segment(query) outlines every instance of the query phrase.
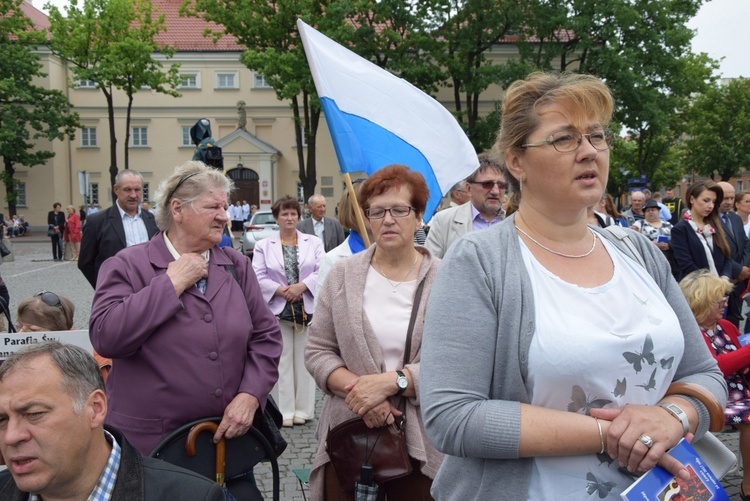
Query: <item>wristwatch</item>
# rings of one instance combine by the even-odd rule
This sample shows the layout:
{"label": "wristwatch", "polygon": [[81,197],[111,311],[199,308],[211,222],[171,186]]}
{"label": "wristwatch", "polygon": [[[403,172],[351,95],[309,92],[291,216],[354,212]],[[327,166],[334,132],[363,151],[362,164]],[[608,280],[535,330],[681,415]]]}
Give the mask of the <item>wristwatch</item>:
{"label": "wristwatch", "polygon": [[396,372],[398,376],[396,382],[398,390],[396,395],[400,395],[407,389],[408,385],[408,380],[405,375],[403,371],[397,370]]}
{"label": "wristwatch", "polygon": [[669,402],[660,402],[656,405],[663,408],[671,415],[676,419],[679,420],[683,428],[683,436],[689,432],[689,421],[687,415],[680,407],[673,403]]}

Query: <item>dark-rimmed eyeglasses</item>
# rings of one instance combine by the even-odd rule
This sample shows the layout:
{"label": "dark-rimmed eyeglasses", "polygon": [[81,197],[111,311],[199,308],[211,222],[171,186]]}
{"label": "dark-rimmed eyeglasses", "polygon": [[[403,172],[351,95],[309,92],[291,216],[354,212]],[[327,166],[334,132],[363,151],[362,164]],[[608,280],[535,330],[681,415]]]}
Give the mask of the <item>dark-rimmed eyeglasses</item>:
{"label": "dark-rimmed eyeglasses", "polygon": [[37,293],[32,297],[39,297],[47,306],[54,307],[62,307],[61,301],[58,295],[52,292],[46,291],[41,291]]}
{"label": "dark-rimmed eyeglasses", "polygon": [[471,184],[480,185],[484,190],[489,191],[493,189],[496,184],[499,190],[507,190],[508,186],[508,183],[503,181],[496,181],[489,180],[485,181],[467,181]]}
{"label": "dark-rimmed eyeglasses", "polygon": [[402,218],[406,217],[410,214],[412,210],[416,211],[415,207],[405,206],[395,206],[387,209],[383,208],[369,208],[364,211],[365,215],[368,219],[381,219],[385,217],[386,212],[390,213],[393,218]]}
{"label": "dark-rimmed eyeglasses", "polygon": [[613,143],[614,135],[609,131],[602,131],[584,134],[574,130],[569,131],[563,131],[554,133],[542,140],[535,143],[529,143],[521,145],[522,148],[536,147],[548,144],[552,145],[558,152],[571,152],[577,150],[585,136],[592,146],[599,151],[604,151],[609,149]]}

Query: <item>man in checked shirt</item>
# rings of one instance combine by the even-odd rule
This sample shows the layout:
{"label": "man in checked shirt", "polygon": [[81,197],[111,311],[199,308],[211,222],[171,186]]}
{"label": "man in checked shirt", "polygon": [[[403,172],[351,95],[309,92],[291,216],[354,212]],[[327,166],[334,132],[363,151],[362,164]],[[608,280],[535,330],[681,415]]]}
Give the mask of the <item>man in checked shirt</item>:
{"label": "man in checked shirt", "polygon": [[32,344],[12,355],[0,367],[0,451],[9,469],[0,474],[0,500],[37,501],[69,500],[124,501],[153,501],[169,499],[223,501],[223,490],[207,478],[156,459],[141,457],[118,430],[103,425],[107,410],[107,399],[98,366],[93,357],[81,348],[56,342]]}

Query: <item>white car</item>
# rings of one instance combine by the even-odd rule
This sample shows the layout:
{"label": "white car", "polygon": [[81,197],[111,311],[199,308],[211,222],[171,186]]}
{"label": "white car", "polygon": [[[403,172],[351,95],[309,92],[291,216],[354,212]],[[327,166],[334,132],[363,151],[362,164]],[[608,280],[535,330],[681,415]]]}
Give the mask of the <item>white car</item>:
{"label": "white car", "polygon": [[258,210],[251,218],[249,222],[244,222],[244,231],[241,240],[241,251],[252,260],[255,244],[259,241],[271,235],[280,229],[272,214],[271,210]]}

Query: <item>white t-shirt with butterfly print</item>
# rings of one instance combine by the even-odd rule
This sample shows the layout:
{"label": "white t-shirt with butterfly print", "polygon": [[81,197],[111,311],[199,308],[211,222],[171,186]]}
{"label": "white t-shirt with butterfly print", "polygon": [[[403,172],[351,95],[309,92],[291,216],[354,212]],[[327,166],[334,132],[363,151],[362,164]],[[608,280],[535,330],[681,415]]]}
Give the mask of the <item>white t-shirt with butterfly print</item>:
{"label": "white t-shirt with butterfly print", "polygon": [[[599,239],[612,257],[614,272],[611,281],[599,287],[585,288],[565,282],[551,273],[536,260],[520,238],[524,264],[530,276],[534,294],[536,327],[529,353],[527,388],[532,404],[571,412],[586,413],[593,407],[620,407],[626,404],[655,404],[662,398],[673,378],[684,351],[684,341],[678,320],[656,283],[644,268],[622,254],[608,242]],[[618,463],[605,455],[592,455],[535,458],[528,496],[529,500],[551,499],[560,500],[620,499],[620,494],[634,479],[618,471]],[[597,429],[592,418],[592,428]]]}

